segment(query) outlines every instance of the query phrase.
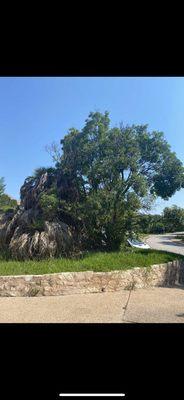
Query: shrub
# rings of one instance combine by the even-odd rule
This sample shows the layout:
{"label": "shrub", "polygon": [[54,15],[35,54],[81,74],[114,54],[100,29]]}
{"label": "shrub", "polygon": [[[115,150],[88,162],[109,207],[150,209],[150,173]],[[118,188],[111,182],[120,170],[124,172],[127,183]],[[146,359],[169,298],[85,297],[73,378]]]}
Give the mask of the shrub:
{"label": "shrub", "polygon": [[50,194],[42,193],[39,200],[39,204],[43,213],[44,217],[48,219],[49,220],[51,220],[56,216],[58,211],[59,201],[56,195],[54,194]]}

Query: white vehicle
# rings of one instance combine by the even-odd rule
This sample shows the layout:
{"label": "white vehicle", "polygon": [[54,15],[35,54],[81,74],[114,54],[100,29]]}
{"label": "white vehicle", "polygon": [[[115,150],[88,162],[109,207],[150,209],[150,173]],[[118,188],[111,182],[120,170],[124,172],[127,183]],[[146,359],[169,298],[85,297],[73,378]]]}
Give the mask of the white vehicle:
{"label": "white vehicle", "polygon": [[129,246],[141,249],[150,249],[150,246],[147,244],[143,242],[139,241],[135,239],[128,239],[127,242],[131,245]]}

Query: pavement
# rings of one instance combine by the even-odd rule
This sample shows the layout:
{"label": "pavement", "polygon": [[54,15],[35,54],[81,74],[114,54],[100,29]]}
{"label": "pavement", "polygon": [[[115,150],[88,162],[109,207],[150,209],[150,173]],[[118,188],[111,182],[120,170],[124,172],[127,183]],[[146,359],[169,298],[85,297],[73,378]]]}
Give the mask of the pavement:
{"label": "pavement", "polygon": [[[30,297],[0,297],[0,323],[98,323],[184,323],[184,287],[177,287],[173,288],[160,288],[138,289],[132,291],[124,290],[116,292],[111,292],[91,294],[81,294],[60,296]],[[176,240],[173,234],[166,234],[162,235],[151,235],[147,240],[151,247],[155,249],[169,251],[184,255],[184,244]]]}
{"label": "pavement", "polygon": [[150,245],[151,248],[159,250],[162,250],[175,253],[178,254],[184,255],[184,243],[183,243],[178,239],[176,239],[176,235],[183,234],[184,234],[184,232],[177,232],[175,233],[169,233],[158,235],[151,235],[147,238],[146,242]]}
{"label": "pavement", "polygon": [[[0,323],[88,323],[158,323],[162,322],[173,323],[179,323],[184,322],[184,288],[165,288],[137,289],[130,292],[125,290],[114,292],[91,294],[86,294],[45,297],[13,297],[0,298]],[[130,298],[126,310],[124,308]]]}

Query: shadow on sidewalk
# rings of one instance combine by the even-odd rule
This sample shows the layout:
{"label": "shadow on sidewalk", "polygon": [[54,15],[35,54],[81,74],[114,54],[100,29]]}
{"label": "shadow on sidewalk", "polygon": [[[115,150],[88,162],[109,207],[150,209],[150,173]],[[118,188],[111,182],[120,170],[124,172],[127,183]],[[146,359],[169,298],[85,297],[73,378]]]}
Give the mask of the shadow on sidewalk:
{"label": "shadow on sidewalk", "polygon": [[183,247],[184,249],[184,243],[178,242],[174,241],[176,242],[170,240],[166,241],[168,240],[163,240],[165,241],[161,241],[160,244],[162,244],[172,246]]}

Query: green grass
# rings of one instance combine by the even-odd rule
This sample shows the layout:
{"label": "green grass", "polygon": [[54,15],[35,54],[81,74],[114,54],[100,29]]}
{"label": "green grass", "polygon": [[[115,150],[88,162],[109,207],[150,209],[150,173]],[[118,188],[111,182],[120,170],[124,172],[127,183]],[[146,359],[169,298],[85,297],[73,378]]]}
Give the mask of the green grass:
{"label": "green grass", "polygon": [[153,250],[135,250],[128,252],[111,252],[107,253],[103,252],[90,253],[86,255],[81,259],[69,259],[65,258],[44,260],[40,261],[14,261],[10,260],[8,261],[0,260],[0,275],[7,275],[36,274],[34,275],[62,272],[87,271],[101,271],[124,270],[136,267],[148,267],[154,264],[165,263],[177,259],[184,259],[184,257],[171,253]]}

